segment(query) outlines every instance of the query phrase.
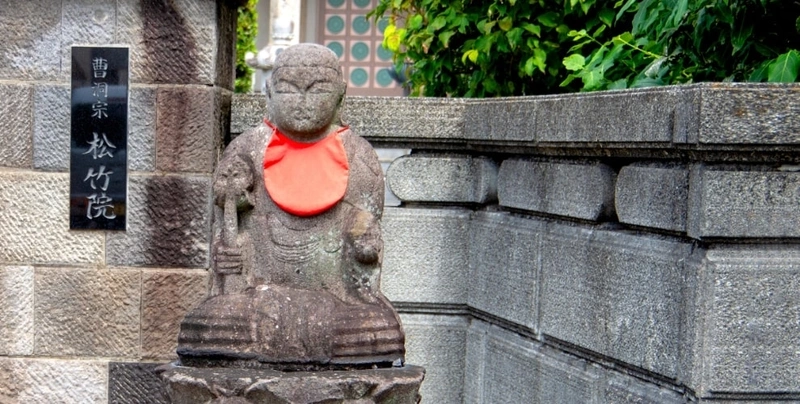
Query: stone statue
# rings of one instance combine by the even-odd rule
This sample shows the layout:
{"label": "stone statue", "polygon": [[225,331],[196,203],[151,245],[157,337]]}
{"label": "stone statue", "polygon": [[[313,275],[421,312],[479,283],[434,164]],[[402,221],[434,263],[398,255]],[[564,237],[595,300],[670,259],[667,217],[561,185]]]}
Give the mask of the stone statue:
{"label": "stone statue", "polygon": [[400,366],[404,359],[404,334],[396,312],[380,291],[382,244],[380,225],[384,194],[383,175],[374,150],[364,139],[352,133],[340,118],[346,87],[336,54],[321,45],[301,44],[286,49],[277,57],[267,91],[269,110],[265,123],[240,135],[226,149],[215,172],[213,190],[216,207],[209,297],[183,319],[178,342],[178,353],[184,366],[229,366],[297,370],[349,369]]}

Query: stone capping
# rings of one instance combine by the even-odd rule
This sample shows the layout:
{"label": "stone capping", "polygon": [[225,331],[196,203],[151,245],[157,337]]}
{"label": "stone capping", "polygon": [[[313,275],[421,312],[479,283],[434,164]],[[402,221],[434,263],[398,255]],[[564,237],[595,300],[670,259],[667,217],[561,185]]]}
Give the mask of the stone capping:
{"label": "stone capping", "polygon": [[[345,104],[345,119],[355,131],[377,145],[434,149],[477,148],[503,152],[517,148],[536,148],[597,149],[614,151],[622,148],[671,149],[678,151],[721,151],[755,147],[769,151],[784,150],[788,147],[800,145],[800,84],[730,83],[701,83],[697,84],[589,93],[486,99],[372,97],[347,97]],[[236,94],[233,101],[233,134],[259,121],[265,113],[260,107],[263,94]]]}

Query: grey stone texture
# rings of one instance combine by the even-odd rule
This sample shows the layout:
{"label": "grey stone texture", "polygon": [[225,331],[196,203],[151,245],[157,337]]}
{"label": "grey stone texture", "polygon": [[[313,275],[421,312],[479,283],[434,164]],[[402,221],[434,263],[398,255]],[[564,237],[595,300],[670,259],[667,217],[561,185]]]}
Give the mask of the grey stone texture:
{"label": "grey stone texture", "polygon": [[465,113],[465,120],[464,137],[472,140],[489,141],[514,141],[527,142],[534,141],[536,137],[536,112],[538,103],[538,97],[515,97],[511,98],[504,98],[473,100],[468,104]]}
{"label": "grey stone texture", "polygon": [[499,204],[506,207],[563,216],[596,221],[609,217],[614,212],[614,185],[616,174],[611,168],[601,163],[577,163],[565,161],[536,161],[512,159],[502,161],[498,177],[498,192]]}
{"label": "grey stone texture", "polygon": [[68,171],[70,164],[70,85],[47,83],[49,84],[35,84],[34,92],[33,114],[34,118],[33,143],[33,162],[34,168],[51,171]]}
{"label": "grey stone texture", "polygon": [[406,335],[406,364],[424,367],[426,371],[425,380],[420,390],[422,397],[422,403],[438,404],[457,403],[463,403],[464,366],[465,360],[466,332],[469,321],[466,317],[449,315],[436,315],[401,313],[401,318]]}
{"label": "grey stone texture", "polygon": [[128,218],[127,231],[108,233],[106,237],[106,261],[109,265],[122,266],[179,267],[188,268],[207,268],[209,259],[211,211],[211,181],[208,176],[172,175],[161,176],[138,175],[129,177],[128,210]]}
{"label": "grey stone texture", "polygon": [[465,253],[469,238],[469,211],[464,209],[410,209],[386,208],[383,216],[382,227],[385,242],[381,289],[390,301],[460,304],[464,304],[467,299],[468,258]]}
{"label": "grey stone texture", "polygon": [[795,85],[787,84],[726,83],[725,85],[715,84],[704,85],[700,104],[701,112],[699,122],[699,143],[706,144],[767,144],[771,145],[786,144],[800,144],[800,93]]}
{"label": "grey stone texture", "polygon": [[68,189],[69,179],[67,174],[56,174],[36,172],[0,172],[0,263],[13,264],[17,263],[59,265],[97,265],[103,261],[103,234],[96,232],[69,232],[68,207],[69,194]]}
{"label": "grey stone texture", "polygon": [[132,171],[154,171],[156,163],[156,97],[157,89],[153,86],[131,86],[129,94],[128,145],[128,168]]}
{"label": "grey stone texture", "polygon": [[483,204],[497,199],[497,165],[490,159],[483,157],[459,156],[415,156],[398,157],[390,166],[386,174],[389,186],[393,193],[402,201],[441,202],[478,203]]}
{"label": "grey stone texture", "polygon": [[0,402],[7,403],[62,403],[66,404],[107,403],[107,388],[108,368],[106,363],[98,361],[88,360],[40,359],[21,359],[0,357]]}
{"label": "grey stone texture", "polygon": [[131,64],[131,81],[139,83],[203,84],[213,84],[217,82],[216,53],[218,49],[217,2],[213,0],[183,0],[170,2],[127,0],[118,0],[116,12],[116,41],[130,45],[131,60],[137,62]]}
{"label": "grey stone texture", "polygon": [[533,330],[537,330],[537,318],[539,274],[540,266],[539,254],[541,235],[544,226],[540,221],[515,217],[501,213],[477,213],[470,224],[468,255],[469,259],[468,306],[515,323]]}
{"label": "grey stone texture", "polygon": [[198,172],[211,173],[214,168],[220,136],[216,123],[220,117],[219,91],[210,87],[192,86],[158,86],[156,102],[157,114],[156,137],[156,166],[160,171],[175,172]]}
{"label": "grey stone texture", "polygon": [[62,16],[62,3],[48,0],[5,0],[0,11],[0,36],[4,39],[3,50],[0,54],[0,79],[44,80],[50,80],[58,75],[61,69],[60,54],[61,50]]}
{"label": "grey stone texture", "polygon": [[690,402],[678,392],[649,383],[643,381],[632,377],[617,374],[608,377],[603,389],[603,402],[611,404],[677,404]]}
{"label": "grey stone texture", "polygon": [[243,93],[245,94],[237,94],[233,97],[232,104],[230,133],[234,134],[239,134],[253,127],[257,126],[266,118],[267,112],[267,102],[265,94]]}
{"label": "grey stone texture", "polygon": [[45,356],[61,356],[138,357],[140,353],[140,330],[141,274],[136,270],[107,270],[64,268],[40,268],[35,270],[35,354]]}
{"label": "grey stone texture", "polygon": [[0,329],[0,356],[32,355],[34,347],[34,268],[29,266],[0,266],[0,324],[4,324]]}
{"label": "grey stone texture", "polygon": [[683,285],[693,280],[686,278],[683,262],[690,256],[692,245],[685,243],[656,237],[557,224],[550,224],[544,237],[541,250],[542,273],[540,301],[540,332],[547,335],[641,368],[673,378],[681,376],[683,336],[681,330],[689,314],[683,312],[685,300]]}
{"label": "grey stone texture", "polygon": [[650,164],[633,164],[622,167],[616,179],[615,192],[615,209],[620,222],[633,225],[682,232],[686,231],[688,203],[689,171],[685,166],[652,163]]}
{"label": "grey stone texture", "polygon": [[701,320],[695,357],[696,372],[702,379],[692,386],[701,398],[714,393],[745,393],[800,392],[800,354],[797,349],[800,332],[800,296],[797,291],[800,287],[800,253],[795,245],[730,245],[710,248],[704,255],[699,295],[702,302]]}
{"label": "grey stone texture", "polygon": [[165,384],[156,372],[156,367],[162,364],[156,363],[128,362],[110,362],[108,366],[108,404],[170,404]]}
{"label": "grey stone texture", "polygon": [[[32,164],[32,118],[31,114],[32,100],[32,86],[25,84],[0,84],[0,134],[0,167],[30,168]],[[0,73],[2,70],[2,56],[0,56]],[[2,11],[0,11],[0,25],[2,22]]]}
{"label": "grey stone texture", "polygon": [[354,132],[371,140],[376,139],[383,140],[402,139],[406,144],[410,141],[432,139],[445,142],[450,139],[457,139],[463,137],[464,129],[464,115],[467,102],[463,99],[407,98],[359,97],[346,97],[344,119],[351,127]]}
{"label": "grey stone texture", "polygon": [[697,165],[692,170],[690,176],[690,185],[688,235],[694,238],[765,238],[800,237],[800,186],[800,172],[780,171],[767,167],[730,168],[723,166],[711,166]]}
{"label": "grey stone texture", "polygon": [[202,270],[194,271],[183,270],[163,271],[144,270],[142,274],[142,297],[141,320],[142,358],[165,361],[176,359],[177,336],[180,330],[180,323],[186,313],[198,304],[205,298],[208,280],[206,271]]}
{"label": "grey stone texture", "polygon": [[61,32],[60,51],[62,76],[68,80],[71,67],[71,45],[107,46],[115,43],[115,33],[117,26],[116,16],[117,6],[116,2],[92,0],[64,0],[61,4],[62,13],[61,18]]}

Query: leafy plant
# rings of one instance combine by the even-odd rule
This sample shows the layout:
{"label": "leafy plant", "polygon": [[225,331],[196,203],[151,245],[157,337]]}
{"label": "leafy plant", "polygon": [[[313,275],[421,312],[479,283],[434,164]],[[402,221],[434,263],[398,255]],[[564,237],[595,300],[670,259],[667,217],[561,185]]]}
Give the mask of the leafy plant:
{"label": "leafy plant", "polygon": [[256,52],[255,41],[257,33],[257,19],[256,6],[259,0],[248,0],[246,5],[238,8],[236,48],[235,92],[242,93],[250,91],[252,84],[252,77],[253,71],[251,67],[246,64],[244,56],[246,52]]}

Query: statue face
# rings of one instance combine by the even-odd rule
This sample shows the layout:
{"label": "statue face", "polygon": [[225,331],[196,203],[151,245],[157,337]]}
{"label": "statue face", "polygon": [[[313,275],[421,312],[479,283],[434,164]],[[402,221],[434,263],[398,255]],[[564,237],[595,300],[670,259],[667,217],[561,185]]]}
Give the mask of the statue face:
{"label": "statue face", "polygon": [[321,139],[326,135],[333,124],[344,94],[345,85],[337,71],[326,67],[309,67],[287,66],[275,70],[272,76],[272,85],[269,90],[270,102],[271,120],[284,134],[297,141],[313,141]]}

